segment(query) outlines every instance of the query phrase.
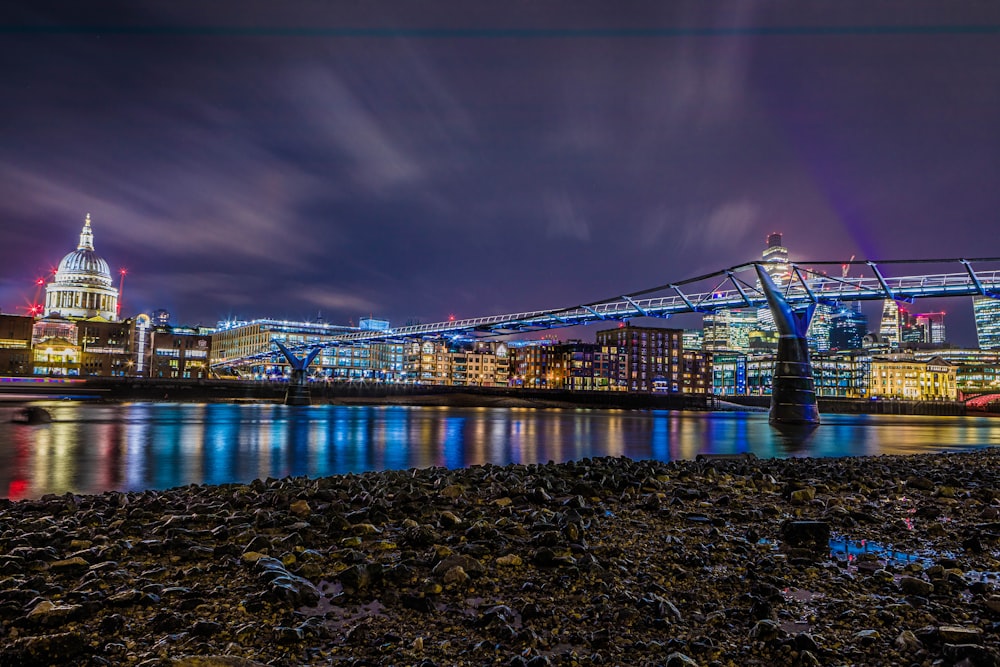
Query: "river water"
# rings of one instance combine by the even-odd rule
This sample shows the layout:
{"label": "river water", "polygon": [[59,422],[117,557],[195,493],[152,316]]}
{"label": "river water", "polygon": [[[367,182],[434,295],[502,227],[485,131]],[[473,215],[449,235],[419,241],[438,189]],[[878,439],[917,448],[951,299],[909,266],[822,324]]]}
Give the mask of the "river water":
{"label": "river water", "polygon": [[330,406],[292,407],[270,404],[95,403],[58,401],[37,403],[52,413],[53,423],[40,425],[10,424],[15,406],[0,404],[0,497],[19,499],[54,493],[94,493],[168,488],[187,484],[249,482],[256,478],[295,476],[313,477],[373,470],[436,466],[455,468],[486,463],[541,463],[611,455],[662,460],[693,459],[698,455],[753,453],[760,457],[876,455],[961,450],[1000,445],[1000,420],[983,417],[919,417],[876,415],[823,415],[823,424],[810,433],[783,433],[768,424],[766,412],[693,412],[569,409],[467,408],[387,406]]}

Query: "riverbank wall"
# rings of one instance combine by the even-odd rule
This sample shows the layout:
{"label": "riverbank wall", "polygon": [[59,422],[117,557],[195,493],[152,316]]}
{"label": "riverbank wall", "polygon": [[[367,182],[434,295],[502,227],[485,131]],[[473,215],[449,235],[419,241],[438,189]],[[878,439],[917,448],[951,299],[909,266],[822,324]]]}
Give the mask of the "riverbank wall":
{"label": "riverbank wall", "polygon": [[[314,383],[310,385],[313,404],[401,404],[467,407],[570,407],[606,409],[733,410],[743,406],[759,410],[770,407],[770,396],[734,396],[717,397],[700,394],[646,394],[623,392],[591,392],[559,390],[413,385],[391,385],[359,382],[355,383]],[[74,383],[62,384],[33,383],[0,385],[0,396],[35,397],[64,397],[116,401],[179,401],[202,402],[225,401],[282,401],[287,387],[286,383],[230,380],[193,380],[114,378],[89,378]],[[847,399],[820,397],[818,401],[820,413],[917,415],[930,416],[961,416],[967,413],[963,402]]]}

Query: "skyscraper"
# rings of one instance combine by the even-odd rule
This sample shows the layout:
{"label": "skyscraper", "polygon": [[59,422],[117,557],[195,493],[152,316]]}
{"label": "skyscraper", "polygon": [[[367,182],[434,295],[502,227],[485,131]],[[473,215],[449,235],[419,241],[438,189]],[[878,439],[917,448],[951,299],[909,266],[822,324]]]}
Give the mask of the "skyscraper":
{"label": "skyscraper", "polygon": [[880,339],[888,343],[891,347],[896,348],[900,347],[902,330],[900,314],[901,310],[898,303],[892,299],[885,299],[883,302],[883,307],[879,332]]}
{"label": "skyscraper", "polygon": [[781,285],[787,282],[787,276],[789,269],[789,256],[788,249],[782,245],[782,233],[775,232],[768,235],[766,241],[767,245],[762,254],[762,260],[769,265],[764,268],[777,285]]}
{"label": "skyscraper", "polygon": [[916,325],[921,331],[923,343],[942,344],[946,342],[944,318],[945,312],[931,312],[916,315]]}
{"label": "skyscraper", "polygon": [[989,297],[974,297],[973,305],[979,348],[983,350],[991,350],[1000,349],[1000,299]]}
{"label": "skyscraper", "polygon": [[841,303],[833,317],[830,332],[830,349],[845,350],[861,349],[863,345],[863,339],[867,332],[867,318],[862,311],[860,302],[853,302],[849,304]]}

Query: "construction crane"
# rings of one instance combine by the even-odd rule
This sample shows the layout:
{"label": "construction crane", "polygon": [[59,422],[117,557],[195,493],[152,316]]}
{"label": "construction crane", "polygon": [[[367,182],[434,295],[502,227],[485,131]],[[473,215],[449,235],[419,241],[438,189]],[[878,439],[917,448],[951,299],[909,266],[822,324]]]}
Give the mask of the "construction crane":
{"label": "construction crane", "polygon": [[848,262],[842,265],[842,279],[847,279],[851,264],[855,258],[855,255],[852,255],[848,261]]}

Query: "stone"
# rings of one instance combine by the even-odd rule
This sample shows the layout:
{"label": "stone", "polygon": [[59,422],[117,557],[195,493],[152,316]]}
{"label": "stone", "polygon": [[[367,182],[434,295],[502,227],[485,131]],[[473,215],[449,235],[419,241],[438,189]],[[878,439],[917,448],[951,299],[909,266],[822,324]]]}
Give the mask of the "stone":
{"label": "stone", "polygon": [[792,504],[806,504],[815,499],[816,490],[812,487],[808,487],[791,492],[790,497]]}
{"label": "stone", "polygon": [[310,515],[312,510],[308,502],[305,500],[300,499],[291,503],[288,510],[293,514],[300,517],[306,517]]}
{"label": "stone", "polygon": [[914,633],[909,630],[904,630],[898,635],[894,641],[894,646],[903,653],[913,653],[923,648],[923,644],[918,640]]}
{"label": "stone", "polygon": [[671,652],[667,657],[665,667],[699,667],[698,663],[692,658],[680,652]]}
{"label": "stone", "polygon": [[827,522],[814,520],[794,521],[784,521],[781,527],[781,538],[787,546],[794,548],[802,548],[811,550],[815,552],[824,552],[829,551],[830,527]]}
{"label": "stone", "polygon": [[934,586],[932,583],[919,578],[908,576],[902,576],[899,580],[900,589],[905,593],[911,595],[928,596],[934,592]]}
{"label": "stone", "polygon": [[942,642],[956,644],[976,644],[980,643],[982,636],[982,632],[979,628],[948,625],[938,627],[938,635]]}
{"label": "stone", "polygon": [[451,585],[467,582],[470,578],[462,566],[456,565],[446,571],[443,577],[443,580],[446,585]]}
{"label": "stone", "polygon": [[515,554],[510,554],[498,557],[495,561],[498,566],[509,567],[515,567],[520,566],[524,563],[521,557]]}

